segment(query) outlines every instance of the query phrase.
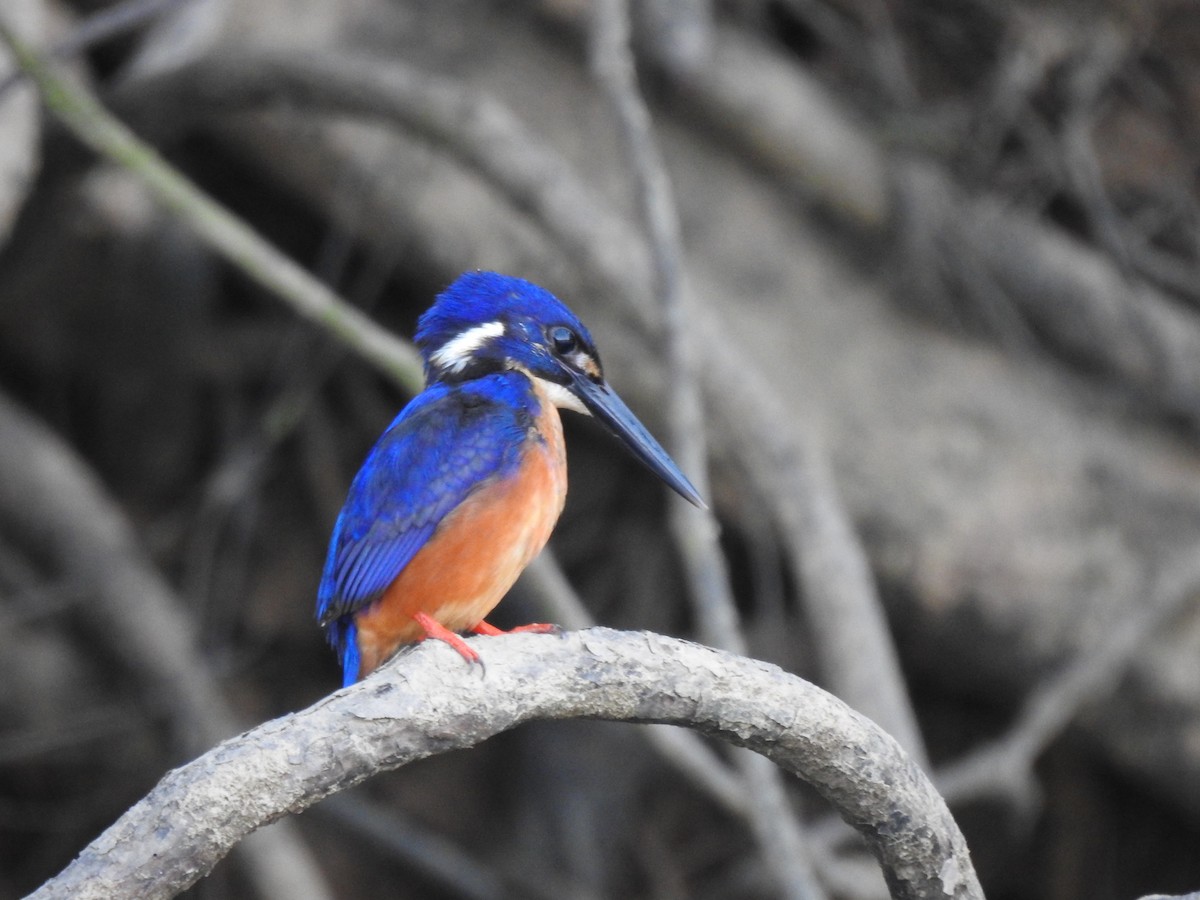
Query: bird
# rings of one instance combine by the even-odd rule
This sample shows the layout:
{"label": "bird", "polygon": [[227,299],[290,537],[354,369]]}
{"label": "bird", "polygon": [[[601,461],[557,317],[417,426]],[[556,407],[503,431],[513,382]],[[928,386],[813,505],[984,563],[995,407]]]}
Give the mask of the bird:
{"label": "bird", "polygon": [[[696,489],[606,381],[594,341],[584,324],[551,292],[527,280],[490,271],[469,271],[456,278],[419,319],[414,340],[423,360],[425,386],[395,418],[373,446],[351,484],[332,533],[318,591],[316,617],[341,662],[345,687],[363,679],[404,646],[432,638],[449,644],[470,663],[482,661],[459,633],[502,634],[484,620],[547,542],[563,508],[567,490],[566,452],[559,408],[593,416],[672,489],[698,508],[707,508]],[[511,631],[555,632],[556,626],[536,622]]]}

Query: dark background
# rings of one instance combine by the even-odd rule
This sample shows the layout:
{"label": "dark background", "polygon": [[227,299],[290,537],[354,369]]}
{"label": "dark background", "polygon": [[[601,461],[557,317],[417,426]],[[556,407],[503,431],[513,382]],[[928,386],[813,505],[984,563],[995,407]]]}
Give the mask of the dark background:
{"label": "dark background", "polygon": [[[982,0],[735,0],[634,4],[639,72],[676,193],[692,298],[781,411],[772,422],[731,417],[708,378],[712,496],[751,653],[821,683],[828,673],[808,618],[801,559],[762,471],[745,451],[775,433],[821,447],[872,567],[935,773],[1015,727],[1048,685],[1079,675],[1033,744],[1033,769],[993,767],[991,790],[952,798],[989,898],[1127,898],[1200,889],[1200,639],[1193,558],[1200,544],[1200,340],[1197,195],[1200,11],[1192,2],[986,2]],[[216,696],[232,731],[313,703],[341,677],[311,615],[331,522],[365,450],[407,398],[393,383],[209,252],[128,173],[95,159],[48,119],[34,127],[27,85],[0,94],[0,142],[18,175],[0,181],[0,396],[45,445],[73,451],[119,525],[64,487],[54,503],[26,488],[50,452],[0,455],[0,896],[21,896],[53,874],[168,770],[213,743],[180,720],[179,691],[141,651],[139,595],[114,597],[106,562],[71,534],[129,534],[108,549],[157,573],[173,611],[160,645],[198,647],[201,664],[172,676]],[[205,71],[157,96],[153,86],[177,65],[262,46],[286,56],[404,64],[499,100],[535,146],[555,151],[604,205],[631,225],[609,266],[642,274],[633,183],[610,109],[587,67],[585,3],[251,0],[233,5],[178,3],[151,24],[63,53],[68,65],[202,187],[382,325],[404,336],[440,288],[465,268],[494,268],[542,281],[592,326],[611,381],[656,433],[665,433],[662,342],[536,212],[499,188],[450,138],[415,126],[316,112],[283,90],[251,111],[205,95]],[[572,721],[526,727],[479,747],[392,772],[298,818],[299,832],[336,897],[777,897],[751,833],[652,751],[636,727]],[[666,493],[595,426],[567,415],[572,491],[551,549],[600,623],[696,635],[666,519]],[[5,3],[39,48],[62,43],[105,3]],[[254,895],[235,856],[192,891],[202,898]],[[519,586],[494,619],[507,626],[541,617],[535,596]],[[826,813],[820,801],[793,785],[797,811],[812,821]],[[831,896],[880,897],[883,883],[857,880]],[[207,11],[168,34],[157,26],[193,4]]]}

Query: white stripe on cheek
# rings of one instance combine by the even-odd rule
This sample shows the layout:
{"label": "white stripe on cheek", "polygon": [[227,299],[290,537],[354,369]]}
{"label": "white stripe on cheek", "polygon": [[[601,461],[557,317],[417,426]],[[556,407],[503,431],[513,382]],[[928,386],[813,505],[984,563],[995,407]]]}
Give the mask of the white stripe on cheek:
{"label": "white stripe on cheek", "polygon": [[577,396],[564,386],[544,379],[535,377],[536,382],[547,398],[553,405],[561,409],[565,408],[590,416],[591,412],[584,405]]}
{"label": "white stripe on cheek", "polygon": [[447,369],[452,372],[460,372],[470,361],[473,353],[489,340],[504,334],[505,325],[499,321],[494,321],[472,327],[453,338],[431,355],[430,360],[435,367]]}

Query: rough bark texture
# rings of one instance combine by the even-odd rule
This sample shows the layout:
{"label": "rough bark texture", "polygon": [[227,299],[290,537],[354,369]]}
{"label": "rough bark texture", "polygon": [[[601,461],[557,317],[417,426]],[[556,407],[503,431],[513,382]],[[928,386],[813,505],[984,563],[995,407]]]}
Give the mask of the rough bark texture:
{"label": "rough bark texture", "polygon": [[468,665],[447,646],[424,645],[404,655],[369,680],[228,741],[170,775],[32,898],[169,897],[198,880],[239,840],[254,829],[378,773],[447,750],[474,746],[499,732],[536,718],[582,717],[685,725],[760,752],[813,785],[865,839],[880,861],[894,898],[982,898],[965,843],[945,804],[921,771],[887,734],[829,694],[770,665],[658,635],[593,629],[560,637],[517,635],[477,642],[487,669]]}

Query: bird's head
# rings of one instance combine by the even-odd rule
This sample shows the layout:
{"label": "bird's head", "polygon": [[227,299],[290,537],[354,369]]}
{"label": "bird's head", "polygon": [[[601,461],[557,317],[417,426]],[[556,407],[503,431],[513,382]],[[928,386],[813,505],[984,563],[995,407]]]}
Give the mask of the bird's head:
{"label": "bird's head", "polygon": [[420,318],[416,335],[428,383],[465,381],[499,371],[518,370],[537,382],[556,406],[595,416],[620,438],[638,458],[683,497],[699,507],[705,506],[693,486],[604,379],[601,362],[591,336],[581,321],[554,295],[532,282],[492,272],[475,271],[461,275]]}
{"label": "bird's head", "polygon": [[[467,381],[492,372],[516,369],[556,387],[567,387],[575,378],[603,381],[599,358],[589,332],[573,313],[551,293],[533,283],[495,272],[466,272],[445,290],[420,319],[415,339],[424,359],[426,377],[429,383]],[[581,405],[574,396],[559,405],[568,407]]]}

